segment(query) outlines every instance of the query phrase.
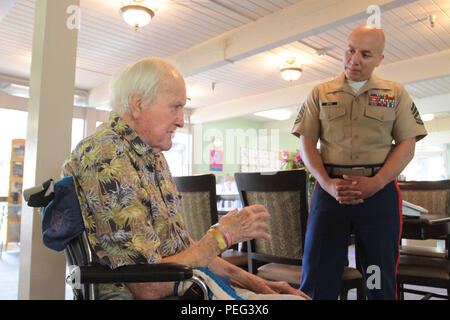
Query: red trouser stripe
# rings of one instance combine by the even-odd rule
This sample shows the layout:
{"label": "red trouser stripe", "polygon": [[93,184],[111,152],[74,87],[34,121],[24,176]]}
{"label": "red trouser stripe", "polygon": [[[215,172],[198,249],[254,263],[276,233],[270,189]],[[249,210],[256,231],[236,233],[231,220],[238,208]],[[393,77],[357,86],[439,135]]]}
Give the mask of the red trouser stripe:
{"label": "red trouser stripe", "polygon": [[398,255],[396,263],[395,272],[396,289],[395,293],[397,301],[398,300],[398,296],[397,279],[397,275],[398,267],[400,259],[400,250],[402,235],[402,204],[401,191],[398,185],[397,180],[396,178],[394,181],[398,192],[399,210],[399,242]]}
{"label": "red trouser stripe", "polygon": [[[307,225],[308,219],[310,214],[311,208],[312,199],[315,191],[316,191],[317,185],[318,183],[316,179],[313,191],[310,196],[309,206],[308,215],[306,222],[305,231],[305,238],[306,240]],[[302,271],[302,275],[300,279],[300,283],[302,283],[302,279],[303,273]]]}

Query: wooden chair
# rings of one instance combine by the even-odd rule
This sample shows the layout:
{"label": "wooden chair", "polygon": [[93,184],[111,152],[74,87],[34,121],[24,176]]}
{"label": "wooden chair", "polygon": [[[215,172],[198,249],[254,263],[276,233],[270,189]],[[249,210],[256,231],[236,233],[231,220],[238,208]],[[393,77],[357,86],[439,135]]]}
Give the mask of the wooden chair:
{"label": "wooden chair", "polygon": [[[445,241],[445,248],[441,249],[434,247],[407,245],[402,245],[400,251],[400,260],[398,269],[397,278],[400,299],[404,299],[404,292],[420,294],[424,295],[424,299],[435,297],[448,298],[450,295],[450,262],[448,250],[450,238],[449,234],[450,224],[443,224],[435,227],[447,229],[445,230],[431,230],[425,238]],[[401,193],[402,199],[425,208],[431,214],[446,217],[450,217],[450,180],[444,180],[440,181],[414,181],[398,182]],[[444,296],[429,292],[404,288],[404,284],[443,288],[447,288],[447,296]],[[436,235],[446,233],[446,236],[442,237]],[[432,235],[435,231],[436,236]]]}
{"label": "wooden chair", "polygon": [[[218,222],[216,187],[215,174],[205,174],[190,176],[174,177],[177,188],[181,195],[181,211],[186,228],[189,232],[194,241],[200,240],[206,233],[210,227]],[[247,267],[247,253],[231,248],[222,253],[221,257],[232,264],[245,268]]]}
{"label": "wooden chair", "polygon": [[[259,239],[248,241],[247,245],[248,253],[248,271],[269,280],[286,281],[294,287],[300,287],[302,267],[301,268],[303,254],[308,213],[307,196],[307,176],[305,170],[284,170],[275,174],[261,173],[235,173],[235,178],[243,206],[258,204],[263,204],[270,213],[269,231],[271,236],[269,240],[263,240]],[[361,273],[355,268],[345,267],[341,292],[341,299],[346,299],[348,292],[351,288],[357,288],[358,299],[364,299],[364,281]]]}

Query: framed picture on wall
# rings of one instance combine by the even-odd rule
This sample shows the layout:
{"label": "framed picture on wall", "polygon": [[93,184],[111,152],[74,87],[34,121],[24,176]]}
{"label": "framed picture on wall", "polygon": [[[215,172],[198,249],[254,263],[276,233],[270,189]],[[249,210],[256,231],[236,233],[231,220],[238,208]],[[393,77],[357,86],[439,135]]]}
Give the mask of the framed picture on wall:
{"label": "framed picture on wall", "polygon": [[258,172],[279,171],[281,164],[280,159],[279,152],[267,150],[245,147],[241,147],[240,152],[240,172]]}
{"label": "framed picture on wall", "polygon": [[210,155],[210,171],[223,171],[223,151],[212,149]]}

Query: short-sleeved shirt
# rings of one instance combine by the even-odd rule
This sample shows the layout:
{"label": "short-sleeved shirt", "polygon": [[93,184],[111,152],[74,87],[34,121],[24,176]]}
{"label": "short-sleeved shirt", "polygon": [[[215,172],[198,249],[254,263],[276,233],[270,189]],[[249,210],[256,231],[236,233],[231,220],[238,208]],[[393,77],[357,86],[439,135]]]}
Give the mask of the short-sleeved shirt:
{"label": "short-sleeved shirt", "polygon": [[367,165],[384,163],[393,146],[392,142],[398,143],[408,138],[416,137],[417,141],[425,137],[427,133],[418,111],[414,103],[405,88],[400,84],[382,79],[373,74],[356,94],[346,81],[345,74],[343,73],[334,80],[316,86],[309,95],[299,111],[293,128],[292,133],[298,137],[302,135],[309,138],[315,143],[320,139],[320,151],[322,159],[325,164],[343,165]]}
{"label": "short-sleeved shirt", "polygon": [[109,120],[97,128],[96,132],[79,143],[64,165],[64,175],[73,176],[87,234],[91,246],[102,264],[115,268],[125,265],[155,263],[163,257],[170,256],[180,252],[190,246],[188,232],[185,230],[180,211],[180,197],[164,156],[160,153],[155,154],[151,149],[124,120],[112,111]]}

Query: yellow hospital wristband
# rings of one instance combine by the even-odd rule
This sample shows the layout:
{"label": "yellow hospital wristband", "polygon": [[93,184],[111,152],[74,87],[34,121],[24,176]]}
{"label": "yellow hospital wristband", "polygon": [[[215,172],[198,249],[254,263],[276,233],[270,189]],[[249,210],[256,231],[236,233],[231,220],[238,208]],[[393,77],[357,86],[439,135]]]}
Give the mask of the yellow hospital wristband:
{"label": "yellow hospital wristband", "polygon": [[218,246],[221,251],[223,251],[228,248],[227,247],[227,246],[225,238],[222,234],[222,233],[215,229],[210,229],[209,228],[208,233],[210,233],[216,238],[218,245]]}

